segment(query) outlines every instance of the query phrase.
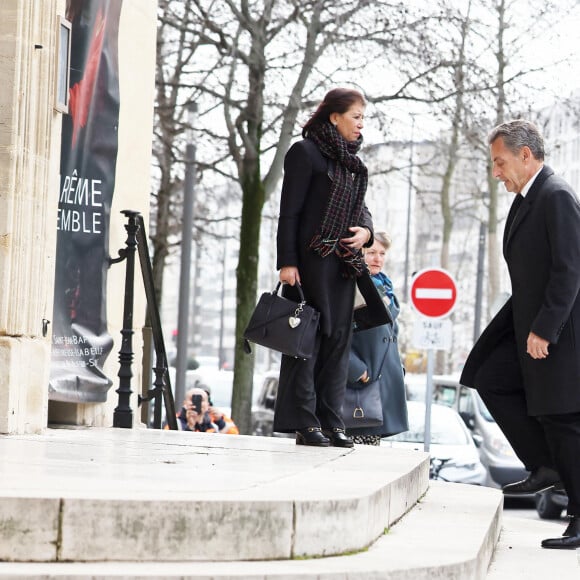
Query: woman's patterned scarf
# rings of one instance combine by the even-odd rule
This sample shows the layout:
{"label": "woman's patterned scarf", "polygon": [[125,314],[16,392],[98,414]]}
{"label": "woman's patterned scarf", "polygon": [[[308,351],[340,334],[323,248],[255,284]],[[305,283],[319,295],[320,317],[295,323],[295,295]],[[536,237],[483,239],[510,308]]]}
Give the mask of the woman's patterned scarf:
{"label": "woman's patterned scarf", "polygon": [[366,268],[361,250],[354,250],[342,244],[339,239],[353,235],[348,228],[359,223],[368,181],[368,172],[366,167],[357,155],[362,143],[362,136],[356,142],[347,142],[330,122],[311,127],[307,136],[318,146],[324,156],[335,161],[336,165],[330,190],[329,199],[322,222],[317,233],[310,242],[310,247],[324,258],[334,252],[345,263],[347,276],[360,276]]}

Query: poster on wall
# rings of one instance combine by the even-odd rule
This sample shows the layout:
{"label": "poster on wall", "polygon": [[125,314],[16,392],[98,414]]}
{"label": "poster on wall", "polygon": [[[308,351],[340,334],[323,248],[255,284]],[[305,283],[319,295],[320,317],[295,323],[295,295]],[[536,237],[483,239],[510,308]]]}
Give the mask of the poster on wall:
{"label": "poster on wall", "polygon": [[110,212],[114,188],[118,145],[119,106],[118,39],[119,23],[122,0],[67,0],[67,19],[72,23],[71,40],[69,105],[68,114],[63,115],[57,227],[57,237],[51,365],[49,400],[79,403],[104,402],[112,382],[104,373],[103,366],[113,347],[113,338],[108,334],[106,301]]}

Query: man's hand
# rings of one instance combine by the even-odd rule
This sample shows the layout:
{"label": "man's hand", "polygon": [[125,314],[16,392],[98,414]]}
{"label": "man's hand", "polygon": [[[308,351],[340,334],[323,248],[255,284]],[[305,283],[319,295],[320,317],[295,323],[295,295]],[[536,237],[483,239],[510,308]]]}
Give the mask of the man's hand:
{"label": "man's hand", "polygon": [[527,353],[534,359],[542,359],[546,358],[549,354],[548,349],[550,342],[540,337],[532,332],[530,332],[527,341]]}

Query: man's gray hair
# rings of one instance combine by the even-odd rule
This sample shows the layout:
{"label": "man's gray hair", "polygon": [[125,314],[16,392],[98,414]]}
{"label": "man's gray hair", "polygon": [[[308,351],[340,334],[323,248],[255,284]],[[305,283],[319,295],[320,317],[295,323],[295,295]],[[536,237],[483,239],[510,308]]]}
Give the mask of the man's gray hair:
{"label": "man's gray hair", "polygon": [[489,146],[498,138],[502,138],[507,149],[516,154],[525,146],[529,147],[535,159],[543,162],[545,154],[543,138],[538,128],[531,122],[522,119],[518,119],[501,124],[493,129],[489,134],[488,139]]}

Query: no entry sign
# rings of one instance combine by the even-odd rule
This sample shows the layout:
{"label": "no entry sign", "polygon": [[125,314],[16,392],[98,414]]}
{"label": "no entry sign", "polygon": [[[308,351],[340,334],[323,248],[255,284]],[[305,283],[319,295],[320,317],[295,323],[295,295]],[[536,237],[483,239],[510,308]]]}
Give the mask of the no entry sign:
{"label": "no entry sign", "polygon": [[411,301],[414,308],[422,315],[431,318],[441,318],[447,316],[453,309],[455,305],[457,296],[457,290],[455,282],[451,275],[443,269],[434,268],[422,270],[413,277],[411,285]]}

